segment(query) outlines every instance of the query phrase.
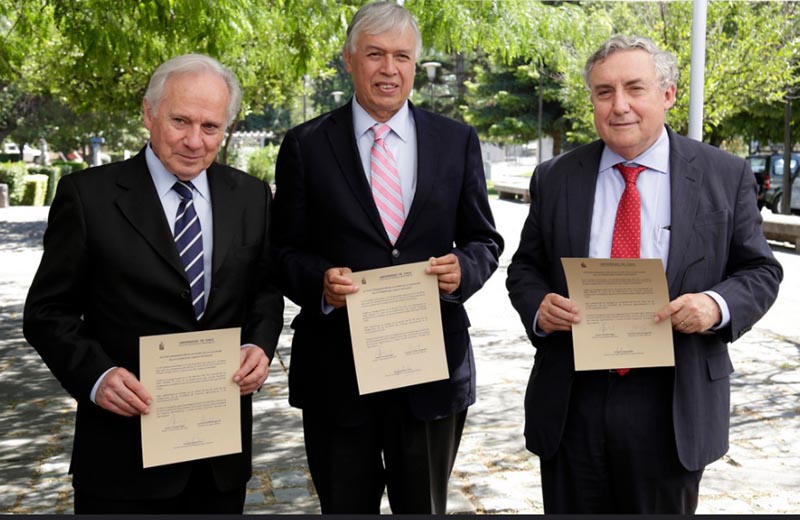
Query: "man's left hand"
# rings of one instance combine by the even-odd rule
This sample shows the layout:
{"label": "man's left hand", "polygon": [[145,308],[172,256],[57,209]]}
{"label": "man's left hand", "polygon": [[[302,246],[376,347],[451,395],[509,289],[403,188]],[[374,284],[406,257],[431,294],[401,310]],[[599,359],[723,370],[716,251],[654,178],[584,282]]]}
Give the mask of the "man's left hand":
{"label": "man's left hand", "polygon": [[431,257],[429,260],[430,265],[425,270],[426,274],[433,274],[437,275],[440,292],[447,294],[451,294],[459,288],[461,279],[461,271],[458,257],[451,253],[437,258]]}
{"label": "man's left hand", "polygon": [[721,312],[713,298],[703,293],[687,293],[677,298],[659,310],[656,315],[656,322],[660,322],[670,318],[673,328],[682,333],[689,334],[703,332],[711,328],[721,321]]}
{"label": "man's left hand", "polygon": [[245,346],[240,349],[240,369],[233,376],[233,380],[240,386],[240,395],[244,396],[252,393],[262,386],[268,377],[270,360],[262,349],[256,346]]}

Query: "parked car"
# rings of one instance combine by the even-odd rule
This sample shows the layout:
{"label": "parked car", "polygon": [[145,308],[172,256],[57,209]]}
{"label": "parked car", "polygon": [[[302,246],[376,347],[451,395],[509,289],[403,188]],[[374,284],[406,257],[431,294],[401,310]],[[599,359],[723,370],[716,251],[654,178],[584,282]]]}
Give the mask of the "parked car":
{"label": "parked car", "polygon": [[[759,209],[766,207],[777,213],[781,212],[781,201],[783,193],[783,178],[784,158],[782,153],[757,153],[746,157],[754,174],[758,185],[758,205]],[[792,202],[792,208],[793,212],[800,210],[800,184],[797,184],[798,168],[800,164],[800,153],[793,153],[790,165],[793,179]]]}

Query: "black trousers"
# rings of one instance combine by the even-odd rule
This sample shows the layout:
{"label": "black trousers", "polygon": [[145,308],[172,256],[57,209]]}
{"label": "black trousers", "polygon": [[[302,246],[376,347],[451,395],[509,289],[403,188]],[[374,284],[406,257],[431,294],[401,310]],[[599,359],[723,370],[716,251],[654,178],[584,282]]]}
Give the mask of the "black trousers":
{"label": "black trousers", "polygon": [[697,507],[699,486],[703,471],[688,471],[679,463],[674,437],[672,414],[673,368],[645,368],[632,370],[622,377],[614,372],[602,371],[577,372],[573,383],[565,429],[559,449],[553,458],[541,461],[542,483],[545,513],[634,514],[693,514]]}
{"label": "black trousers", "polygon": [[402,407],[388,405],[384,407],[375,407],[367,420],[357,425],[339,425],[327,411],[303,409],[305,445],[310,472],[319,497],[322,513],[379,514],[382,495],[385,486],[392,512],[396,514],[446,514],[448,480],[453,467],[466,417],[466,410],[451,416],[432,421],[422,421],[415,418]]}
{"label": "black trousers", "polygon": [[[198,461],[193,464],[191,476],[186,486],[179,495],[165,499],[142,499],[116,500],[95,496],[84,491],[75,490],[74,497],[75,514],[243,514],[246,489],[245,485],[230,491],[220,492],[215,485],[210,466],[204,461]],[[109,466],[109,471],[113,471],[113,467]]]}

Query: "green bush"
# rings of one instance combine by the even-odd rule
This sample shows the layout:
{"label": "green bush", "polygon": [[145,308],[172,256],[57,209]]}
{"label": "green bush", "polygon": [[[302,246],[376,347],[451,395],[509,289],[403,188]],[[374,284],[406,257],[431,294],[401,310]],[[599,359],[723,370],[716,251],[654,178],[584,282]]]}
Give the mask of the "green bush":
{"label": "green bush", "polygon": [[48,181],[48,176],[41,174],[34,174],[32,175],[26,175],[24,179],[24,191],[22,201],[22,205],[35,206],[42,206],[44,205],[47,193]]}
{"label": "green bush", "polygon": [[247,173],[269,183],[273,183],[275,172],[275,165],[279,149],[279,145],[267,144],[266,146],[251,153],[247,160]]}
{"label": "green bush", "polygon": [[0,163],[17,162],[22,160],[22,153],[0,153]]}
{"label": "green bush", "polygon": [[52,166],[56,166],[60,167],[62,176],[78,171],[88,168],[88,164],[84,162],[76,161],[53,161]]}
{"label": "green bush", "polygon": [[21,205],[25,189],[25,177],[28,173],[24,162],[16,162],[14,163],[0,163],[0,183],[8,184],[9,202],[12,205]]}
{"label": "green bush", "polygon": [[45,204],[50,205],[54,197],[58,182],[63,174],[60,166],[35,166],[31,167],[28,167],[28,175],[40,174],[48,176],[47,193],[45,199]]}

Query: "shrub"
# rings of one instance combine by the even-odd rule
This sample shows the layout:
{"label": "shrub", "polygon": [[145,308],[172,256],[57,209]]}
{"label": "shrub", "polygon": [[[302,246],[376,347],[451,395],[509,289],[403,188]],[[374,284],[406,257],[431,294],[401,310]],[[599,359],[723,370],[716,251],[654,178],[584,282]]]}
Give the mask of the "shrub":
{"label": "shrub", "polygon": [[28,175],[40,174],[48,176],[47,193],[45,199],[45,204],[50,205],[54,197],[58,182],[63,174],[60,166],[37,166],[33,167],[28,167]]}
{"label": "shrub", "polygon": [[251,153],[248,158],[247,163],[247,172],[251,175],[256,177],[268,183],[273,183],[275,172],[275,165],[279,149],[279,145],[267,144],[266,146]]}
{"label": "shrub", "polygon": [[14,163],[0,163],[0,183],[8,184],[9,202],[12,205],[21,205],[25,189],[25,177],[28,173],[24,162],[16,162]]}
{"label": "shrub", "polygon": [[0,163],[17,162],[22,161],[22,153],[0,153]]}
{"label": "shrub", "polygon": [[76,161],[53,161],[52,166],[56,166],[60,167],[62,176],[78,171],[88,168],[88,164],[84,162]]}
{"label": "shrub", "polygon": [[26,175],[24,179],[24,191],[22,201],[22,205],[37,206],[44,206],[46,195],[47,195],[48,179],[49,179],[47,175],[39,174],[35,174],[31,175]]}

